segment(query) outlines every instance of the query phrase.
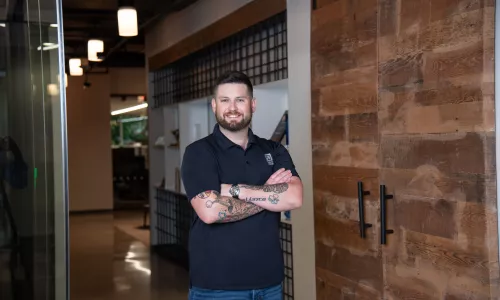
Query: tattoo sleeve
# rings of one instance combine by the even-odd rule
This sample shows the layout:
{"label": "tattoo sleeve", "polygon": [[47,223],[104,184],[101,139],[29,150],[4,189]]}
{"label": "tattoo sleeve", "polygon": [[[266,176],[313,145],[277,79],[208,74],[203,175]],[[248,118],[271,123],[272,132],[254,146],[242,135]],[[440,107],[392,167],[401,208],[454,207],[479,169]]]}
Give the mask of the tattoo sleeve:
{"label": "tattoo sleeve", "polygon": [[288,183],[280,183],[278,184],[273,184],[260,186],[246,185],[239,185],[240,189],[247,189],[257,191],[261,191],[264,193],[258,197],[249,197],[243,200],[247,202],[260,201],[264,201],[268,200],[272,204],[278,204],[281,194],[285,193],[288,189]]}
{"label": "tattoo sleeve", "polygon": [[217,211],[218,217],[216,223],[223,223],[232,222],[244,219],[257,213],[264,209],[252,203],[248,203],[234,198],[221,196],[218,192],[214,191],[207,191],[199,194],[198,197],[205,200],[205,205],[207,209],[213,209]]}

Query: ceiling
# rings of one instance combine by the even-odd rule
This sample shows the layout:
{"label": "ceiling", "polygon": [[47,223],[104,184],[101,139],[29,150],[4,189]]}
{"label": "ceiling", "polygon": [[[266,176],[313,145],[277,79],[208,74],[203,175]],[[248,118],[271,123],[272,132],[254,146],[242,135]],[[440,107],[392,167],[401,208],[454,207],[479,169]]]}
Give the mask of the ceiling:
{"label": "ceiling", "polygon": [[[144,29],[153,24],[162,17],[170,13],[181,10],[197,1],[197,0],[117,0],[62,0],[65,47],[65,55],[67,60],[71,58],[87,58],[87,40],[94,38],[104,40],[104,59],[100,62],[90,62],[91,68],[96,67],[145,67],[144,42]],[[139,36],[127,38],[118,36],[118,29],[117,12],[119,5],[135,6],[138,16]]]}

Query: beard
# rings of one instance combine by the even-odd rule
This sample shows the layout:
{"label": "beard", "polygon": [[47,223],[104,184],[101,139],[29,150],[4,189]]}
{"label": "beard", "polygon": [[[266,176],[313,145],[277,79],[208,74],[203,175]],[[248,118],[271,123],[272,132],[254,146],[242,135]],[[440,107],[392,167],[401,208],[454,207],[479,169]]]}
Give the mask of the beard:
{"label": "beard", "polygon": [[[237,113],[239,112],[232,111],[234,112],[229,112],[221,116],[217,114],[216,115],[216,119],[218,124],[223,128],[229,131],[233,132],[237,132],[244,129],[250,125],[252,118],[252,114],[246,117],[244,115]],[[226,120],[224,116],[226,115],[230,115],[233,114],[238,114],[242,116],[242,117],[241,121],[232,120],[228,121]]]}

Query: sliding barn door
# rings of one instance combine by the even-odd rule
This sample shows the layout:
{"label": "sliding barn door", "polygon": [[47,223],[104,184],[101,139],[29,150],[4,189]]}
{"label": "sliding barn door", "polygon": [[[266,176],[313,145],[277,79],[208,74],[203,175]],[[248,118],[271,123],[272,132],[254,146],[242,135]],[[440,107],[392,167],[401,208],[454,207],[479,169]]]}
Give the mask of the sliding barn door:
{"label": "sliding barn door", "polygon": [[[312,80],[312,117],[317,287],[318,299],[497,299],[498,243],[496,209],[494,117],[493,104],[494,1],[438,0],[405,1],[401,0],[316,0],[312,17],[311,50]],[[372,227],[359,226],[363,219]],[[358,193],[358,181],[363,184],[362,192]],[[363,238],[360,230],[366,227]]]}
{"label": "sliding barn door", "polygon": [[[314,187],[316,249],[317,283],[317,299],[380,299],[383,294],[383,258],[378,234],[379,220],[379,177],[380,169],[378,152],[380,148],[377,99],[377,11],[372,0],[359,1],[360,13],[355,17],[349,3],[354,1],[342,0],[323,5],[319,0],[317,9],[313,10],[311,42],[312,96],[313,183]],[[361,187],[360,198],[364,212],[361,216],[371,227],[364,227],[364,239],[361,233],[358,194],[358,183]]]}

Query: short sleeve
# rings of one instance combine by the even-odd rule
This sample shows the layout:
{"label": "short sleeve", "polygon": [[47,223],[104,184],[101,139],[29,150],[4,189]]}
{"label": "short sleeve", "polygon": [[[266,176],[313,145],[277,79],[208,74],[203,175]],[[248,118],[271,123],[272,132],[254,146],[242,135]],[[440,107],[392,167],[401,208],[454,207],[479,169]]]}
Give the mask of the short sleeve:
{"label": "short sleeve", "polygon": [[220,192],[220,181],[218,172],[217,163],[214,156],[210,151],[207,145],[198,142],[187,147],[184,153],[181,168],[181,177],[188,199],[190,200],[200,193],[209,190],[214,190]]}
{"label": "short sleeve", "polygon": [[273,160],[274,158],[274,171],[276,171],[281,168],[284,168],[291,171],[293,176],[301,177],[299,175],[295,168],[295,166],[291,157],[288,151],[282,144],[278,144],[275,150],[274,151]]}

